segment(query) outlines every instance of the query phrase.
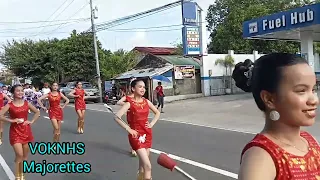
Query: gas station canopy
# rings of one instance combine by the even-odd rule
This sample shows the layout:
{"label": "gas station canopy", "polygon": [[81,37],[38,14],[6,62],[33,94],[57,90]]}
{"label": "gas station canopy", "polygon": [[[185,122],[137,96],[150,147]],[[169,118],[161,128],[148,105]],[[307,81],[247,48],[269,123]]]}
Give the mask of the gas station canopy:
{"label": "gas station canopy", "polygon": [[300,41],[302,32],[307,33],[311,36],[314,42],[320,42],[320,3],[316,3],[318,4],[314,4],[286,11],[277,13],[270,15],[247,21],[243,22],[243,37],[247,39],[256,39],[275,40]]}

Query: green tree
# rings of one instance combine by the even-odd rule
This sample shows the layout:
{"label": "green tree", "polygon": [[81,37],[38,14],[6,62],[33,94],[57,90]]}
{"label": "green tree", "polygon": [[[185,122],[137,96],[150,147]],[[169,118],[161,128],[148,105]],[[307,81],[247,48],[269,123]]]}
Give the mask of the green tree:
{"label": "green tree", "polygon": [[102,77],[105,79],[110,79],[122,73],[132,69],[136,64],[137,62],[138,52],[134,51],[126,51],[122,49],[119,50],[113,53],[109,52],[104,54],[105,56],[104,60],[102,61],[101,62]]}
{"label": "green tree", "polygon": [[216,0],[215,3],[209,6],[206,19],[208,23],[208,30],[212,33],[210,34],[211,42],[208,47],[209,53],[225,53],[231,49],[238,53],[252,53],[253,49],[262,53],[279,52],[289,52],[294,53],[299,51],[299,43],[297,42],[276,41],[254,40],[247,40],[242,38],[242,24],[244,21],[278,12],[312,3],[312,0]]}
{"label": "green tree", "polygon": [[[91,33],[78,33],[74,30],[68,38],[59,40],[60,39],[55,39],[35,41],[30,40],[16,41],[9,42],[3,46],[4,50],[4,54],[1,55],[0,62],[6,66],[16,75],[23,78],[31,78],[37,84],[44,81],[53,82],[65,82],[73,80],[95,81],[97,76],[96,69],[96,63],[94,53],[93,37]],[[121,49],[113,53],[111,51],[103,49],[101,44],[98,40],[99,65],[100,65],[102,79],[109,79],[132,68],[136,64],[137,56],[137,52],[127,52]]]}

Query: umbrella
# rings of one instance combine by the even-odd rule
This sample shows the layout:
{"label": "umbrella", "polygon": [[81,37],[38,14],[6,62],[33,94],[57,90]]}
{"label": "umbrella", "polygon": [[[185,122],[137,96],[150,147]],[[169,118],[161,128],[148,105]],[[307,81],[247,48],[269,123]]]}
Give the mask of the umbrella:
{"label": "umbrella", "polygon": [[162,75],[155,75],[157,76],[154,76],[151,78],[157,80],[170,83],[172,81],[166,77]]}

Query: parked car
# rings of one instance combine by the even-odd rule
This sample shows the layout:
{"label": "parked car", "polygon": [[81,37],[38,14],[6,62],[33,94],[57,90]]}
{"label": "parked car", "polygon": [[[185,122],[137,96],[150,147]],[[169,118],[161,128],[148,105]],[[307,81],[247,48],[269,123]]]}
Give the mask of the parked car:
{"label": "parked car", "polygon": [[[100,97],[98,89],[88,82],[81,82],[84,90],[90,95],[85,97],[85,101],[93,102],[95,103],[99,102]],[[68,82],[66,85],[66,87],[61,88],[60,91],[71,100],[72,100],[75,98],[68,95],[75,87],[76,83],[77,82]]]}

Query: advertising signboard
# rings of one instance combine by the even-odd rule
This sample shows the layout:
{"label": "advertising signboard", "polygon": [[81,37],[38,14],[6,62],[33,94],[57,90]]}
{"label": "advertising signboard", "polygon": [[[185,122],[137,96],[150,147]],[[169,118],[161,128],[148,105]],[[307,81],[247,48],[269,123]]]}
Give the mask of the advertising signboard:
{"label": "advertising signboard", "polygon": [[191,65],[178,65],[180,66],[175,66],[174,69],[174,73],[175,79],[195,79],[195,66]]}
{"label": "advertising signboard", "polygon": [[182,9],[184,10],[182,10],[183,20],[183,25],[196,26],[197,24],[197,6],[195,2],[184,2]]}
{"label": "advertising signboard", "polygon": [[201,53],[200,44],[201,44],[200,39],[200,31],[199,27],[183,27],[183,45],[184,55],[198,55]]}

